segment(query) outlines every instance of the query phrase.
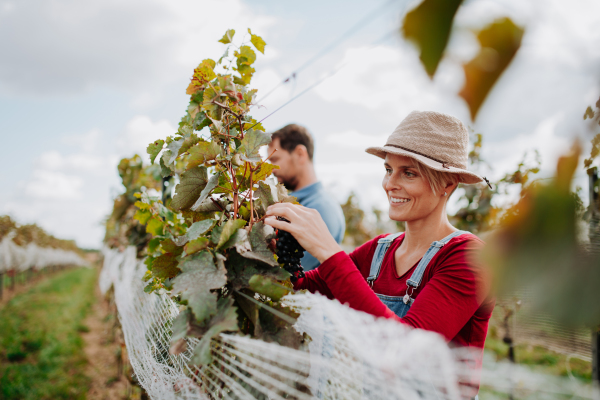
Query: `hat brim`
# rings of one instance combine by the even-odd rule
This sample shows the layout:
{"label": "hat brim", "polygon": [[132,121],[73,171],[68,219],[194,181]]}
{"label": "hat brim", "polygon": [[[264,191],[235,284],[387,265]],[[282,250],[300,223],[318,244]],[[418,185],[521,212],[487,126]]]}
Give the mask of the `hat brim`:
{"label": "hat brim", "polygon": [[484,181],[484,179],[478,175],[470,171],[445,165],[429,158],[403,149],[389,146],[382,147],[370,147],[365,150],[368,153],[384,159],[388,153],[398,155],[409,157],[418,161],[432,169],[443,172],[454,173],[460,175],[460,182],[467,184],[476,184]]}

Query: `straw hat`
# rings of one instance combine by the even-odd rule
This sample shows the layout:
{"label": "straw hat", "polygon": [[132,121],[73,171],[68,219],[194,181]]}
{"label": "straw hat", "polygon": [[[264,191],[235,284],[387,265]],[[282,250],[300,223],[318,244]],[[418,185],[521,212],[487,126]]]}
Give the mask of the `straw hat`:
{"label": "straw hat", "polygon": [[469,136],[465,125],[455,117],[441,113],[429,111],[412,111],[396,128],[388,138],[386,144],[382,147],[368,147],[365,152],[384,158],[389,153],[409,157],[417,160],[435,170],[459,174],[460,182],[468,184],[478,183],[487,180],[472,172],[467,170]]}

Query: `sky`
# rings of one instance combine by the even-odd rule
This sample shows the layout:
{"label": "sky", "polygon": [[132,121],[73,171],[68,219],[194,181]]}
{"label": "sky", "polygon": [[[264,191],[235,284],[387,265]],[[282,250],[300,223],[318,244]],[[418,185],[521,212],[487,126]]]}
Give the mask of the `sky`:
{"label": "sky", "polygon": [[[225,49],[217,41],[229,27],[243,33],[249,27],[268,43],[264,55],[258,55],[253,86],[259,89],[258,100],[295,71],[295,77],[265,98],[252,114],[260,120],[317,81],[322,82],[262,122],[269,132],[293,122],[305,125],[315,138],[315,165],[318,177],[340,203],[353,191],[364,208],[388,206],[381,184],[384,170],[381,160],[363,152],[367,146],[380,145],[411,110],[431,110],[450,113],[484,136],[483,155],[492,168],[481,172],[493,180],[514,169],[525,153],[537,149],[542,157],[542,177],[551,176],[558,156],[568,150],[577,136],[586,145],[592,136],[582,116],[587,106],[595,104],[600,94],[600,3],[594,0],[469,0],[459,9],[449,47],[434,79],[430,80],[420,65],[415,47],[402,39],[398,31],[404,14],[419,2],[400,0],[329,0],[296,2],[265,0],[0,0],[0,133],[3,145],[0,173],[0,214],[9,214],[20,223],[37,223],[57,237],[76,240],[80,246],[99,248],[104,234],[103,222],[111,211],[113,198],[123,191],[116,169],[119,159],[137,153],[144,156],[147,143],[174,133],[190,98],[184,93],[193,70],[203,58],[219,58]],[[465,83],[461,65],[477,53],[478,45],[473,32],[501,16],[508,16],[526,29],[521,49],[483,106],[476,121],[471,121],[465,102],[457,94]],[[581,166],[576,183],[586,189],[586,173]],[[303,67],[319,53],[323,56]]]}

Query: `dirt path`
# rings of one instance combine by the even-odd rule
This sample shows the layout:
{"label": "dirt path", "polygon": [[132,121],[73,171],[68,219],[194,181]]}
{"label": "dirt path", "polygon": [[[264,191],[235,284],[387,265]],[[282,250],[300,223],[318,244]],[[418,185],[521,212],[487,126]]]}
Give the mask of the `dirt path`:
{"label": "dirt path", "polygon": [[91,380],[91,386],[87,396],[87,400],[111,400],[126,399],[128,395],[129,385],[125,377],[120,370],[120,343],[112,338],[118,335],[113,335],[114,315],[110,311],[109,304],[103,299],[96,285],[96,299],[85,322],[85,326],[89,327],[89,332],[81,333],[84,341],[84,351],[89,362],[86,368],[86,374]]}

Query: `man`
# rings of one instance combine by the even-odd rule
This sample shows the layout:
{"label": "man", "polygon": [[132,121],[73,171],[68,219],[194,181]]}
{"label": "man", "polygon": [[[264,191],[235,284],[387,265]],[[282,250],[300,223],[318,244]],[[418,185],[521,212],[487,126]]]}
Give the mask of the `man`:
{"label": "man", "polygon": [[[313,161],[314,144],[311,136],[305,127],[294,124],[290,124],[273,133],[271,142],[268,149],[268,155],[277,149],[270,159],[271,163],[280,166],[272,172],[280,183],[284,184],[287,189],[292,191],[291,195],[296,197],[299,203],[308,208],[316,209],[321,215],[332,235],[339,244],[343,240],[345,229],[345,219],[340,205],[326,191],[317,179],[314,168]],[[320,266],[318,260],[307,252],[300,261],[305,272]]]}

